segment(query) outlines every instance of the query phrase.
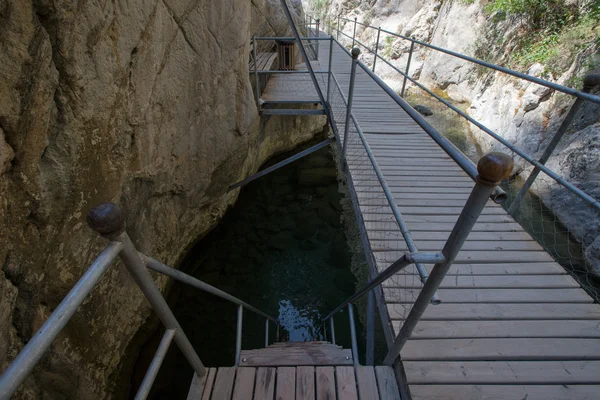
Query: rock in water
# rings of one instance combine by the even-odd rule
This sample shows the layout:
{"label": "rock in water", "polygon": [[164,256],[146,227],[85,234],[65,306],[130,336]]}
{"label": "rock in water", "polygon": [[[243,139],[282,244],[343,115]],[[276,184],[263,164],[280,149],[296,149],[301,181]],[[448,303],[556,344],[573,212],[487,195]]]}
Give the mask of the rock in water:
{"label": "rock in water", "polygon": [[414,109],[424,116],[428,116],[433,115],[433,113],[428,107],[421,105],[417,105],[413,107],[415,108]]}

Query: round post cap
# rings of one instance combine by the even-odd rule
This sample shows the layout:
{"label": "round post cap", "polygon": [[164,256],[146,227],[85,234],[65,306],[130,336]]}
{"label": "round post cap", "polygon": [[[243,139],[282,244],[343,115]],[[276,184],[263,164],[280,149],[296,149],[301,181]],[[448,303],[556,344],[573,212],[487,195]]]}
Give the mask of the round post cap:
{"label": "round post cap", "polygon": [[514,166],[514,160],[508,155],[501,152],[490,152],[483,156],[479,161],[477,165],[478,174],[478,180],[482,183],[495,186],[503,180],[507,179],[510,175]]}
{"label": "round post cap", "polygon": [[354,47],[351,51],[351,54],[354,59],[358,58],[361,52],[359,48],[358,47]]}
{"label": "round post cap", "polygon": [[104,236],[114,236],[118,235],[124,231],[126,226],[124,213],[120,206],[114,203],[103,203],[90,209],[87,215],[87,222],[90,228],[95,231]]}
{"label": "round post cap", "polygon": [[600,73],[594,73],[587,75],[584,79],[583,86],[583,90],[588,92],[594,87],[600,85]]}

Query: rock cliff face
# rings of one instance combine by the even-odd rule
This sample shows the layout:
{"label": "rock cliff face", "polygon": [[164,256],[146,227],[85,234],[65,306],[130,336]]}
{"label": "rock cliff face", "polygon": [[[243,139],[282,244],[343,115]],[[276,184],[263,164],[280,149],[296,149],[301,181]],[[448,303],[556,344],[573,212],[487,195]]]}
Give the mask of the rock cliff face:
{"label": "rock cliff face", "polygon": [[[71,288],[107,242],[86,228],[85,217],[89,207],[108,200],[120,203],[126,210],[129,234],[140,250],[175,266],[191,243],[215,225],[239,192],[227,192],[227,187],[256,170],[270,155],[291,149],[323,128],[323,120],[273,118],[260,120],[254,102],[248,75],[249,40],[252,34],[287,34],[278,0],[233,1],[161,0],[132,0],[117,2],[22,0],[0,0],[0,251],[0,370],[4,369]],[[132,347],[132,338],[152,312],[140,292],[119,265],[111,267],[19,392],[18,398],[60,398],[99,399],[125,395],[113,393],[123,354]],[[165,289],[166,279],[156,276],[158,286]],[[295,14],[301,14],[301,6],[295,2]]]}
{"label": "rock cliff face", "polygon": [[[486,71],[472,63],[416,45],[409,73],[422,84],[436,90],[460,108],[466,109],[471,116],[535,158],[539,157],[566,114],[573,100],[570,96],[559,94],[550,89],[500,73]],[[523,22],[513,19],[500,21],[484,11],[486,1],[392,0],[375,0],[356,2],[344,0],[333,0],[326,15],[335,20],[339,15],[407,36],[477,58],[476,49],[489,44],[489,53],[501,58],[515,49],[516,38],[523,33]],[[588,103],[575,120],[572,128],[548,163],[556,172],[594,197],[600,199],[600,160],[598,156],[598,144],[600,140],[600,106]],[[579,242],[588,248],[588,259],[595,268],[594,272],[600,277],[600,215],[549,179],[543,179],[533,188],[547,206],[551,207]],[[594,45],[583,47],[563,73],[553,77],[545,72],[549,66],[536,63],[529,66],[527,73],[569,86],[591,70],[587,60],[599,57],[599,41]],[[410,43],[406,40],[382,33],[378,51],[402,71],[406,68]],[[483,151],[497,150],[511,152],[488,135],[471,125],[471,132]],[[379,60],[376,66],[377,72],[392,87],[400,91],[402,76]],[[357,25],[357,34],[362,42],[374,49],[377,31]],[[517,156],[517,172],[526,178],[531,167]],[[362,61],[372,66],[373,55],[363,50]],[[354,23],[342,23],[343,31],[352,36]],[[493,42],[485,39],[493,33],[502,38]],[[427,95],[414,87],[414,93]]]}

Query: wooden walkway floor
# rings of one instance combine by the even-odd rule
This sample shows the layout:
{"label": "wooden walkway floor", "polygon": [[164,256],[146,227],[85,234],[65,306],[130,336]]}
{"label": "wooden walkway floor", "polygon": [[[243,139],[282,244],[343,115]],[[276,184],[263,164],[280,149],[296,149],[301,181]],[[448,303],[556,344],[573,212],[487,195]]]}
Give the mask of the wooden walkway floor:
{"label": "wooden walkway floor", "polygon": [[[413,399],[600,399],[600,308],[533,238],[498,205],[490,201],[438,292],[442,304],[430,305],[401,355],[408,385]],[[365,72],[358,68],[353,110],[420,251],[440,251],[473,186],[473,182],[453,161]],[[351,131],[348,146],[348,163],[372,252],[373,263],[381,271],[399,258],[406,249],[402,237],[360,141]],[[392,329],[397,333],[421,287],[413,266],[384,283],[384,295]],[[350,57],[334,44],[333,69],[345,95],[349,84]],[[343,131],[343,104],[332,86],[332,110],[339,129]],[[319,69],[326,70],[330,43],[321,41],[320,58],[313,64]],[[283,77],[277,86],[279,93],[287,92]],[[265,94],[277,98],[276,91]]]}
{"label": "wooden walkway floor", "polygon": [[322,367],[304,366],[296,367],[260,367],[256,368],[248,367],[232,367],[210,368],[207,375],[200,379],[195,379],[188,395],[188,400],[253,400],[295,400],[359,400],[375,399],[400,400],[394,372],[391,367],[373,367],[359,366],[355,368],[351,366],[326,366]]}

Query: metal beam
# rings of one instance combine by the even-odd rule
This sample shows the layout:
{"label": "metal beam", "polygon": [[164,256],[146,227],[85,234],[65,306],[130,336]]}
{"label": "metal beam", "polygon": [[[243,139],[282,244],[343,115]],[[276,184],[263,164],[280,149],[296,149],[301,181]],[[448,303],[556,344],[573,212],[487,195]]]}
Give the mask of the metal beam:
{"label": "metal beam", "polygon": [[286,2],[286,0],[281,0],[281,5],[293,35],[295,38],[299,49],[306,66],[310,73],[310,75],[318,95],[321,103],[323,107],[327,112],[328,116],[331,117],[326,103],[325,98],[317,81],[312,66],[308,57],[300,36],[298,32]]}
{"label": "metal beam", "polygon": [[326,115],[325,110],[321,109],[263,109],[261,111],[261,115]]}
{"label": "metal beam", "polygon": [[308,155],[334,142],[336,140],[333,138],[328,138],[322,142],[303,151],[278,163],[259,172],[243,180],[232,185],[228,189],[228,192],[238,187],[244,186],[244,185],[282,167]]}

